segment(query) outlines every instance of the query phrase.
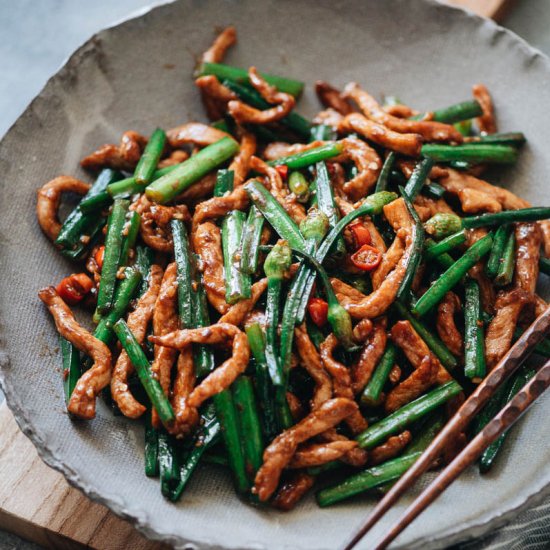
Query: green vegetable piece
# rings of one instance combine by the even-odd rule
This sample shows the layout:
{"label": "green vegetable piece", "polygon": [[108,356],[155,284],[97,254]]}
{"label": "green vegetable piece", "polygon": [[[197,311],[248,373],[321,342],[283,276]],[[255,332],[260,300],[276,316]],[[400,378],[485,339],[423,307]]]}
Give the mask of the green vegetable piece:
{"label": "green vegetable piece", "polygon": [[[211,75],[215,76],[221,81],[228,79],[243,84],[250,84],[248,73],[246,69],[225,65],[227,64],[203,62],[199,67],[196,74],[198,78],[200,76]],[[300,81],[266,73],[260,73],[263,79],[270,84],[276,87],[279,91],[293,95],[295,97],[299,97],[303,91],[304,83]]]}
{"label": "green vegetable piece", "polygon": [[244,212],[237,210],[233,210],[225,216],[222,222],[222,244],[224,260],[224,271],[226,287],[226,303],[233,304],[243,299],[249,298],[251,294],[251,280],[249,276],[240,271],[240,262],[239,249],[242,238],[243,228],[245,222],[246,216]]}
{"label": "green vegetable piece", "polygon": [[550,275],[550,259],[541,256],[539,260],[539,266],[540,272],[541,272],[547,275]]}
{"label": "green vegetable piece", "polygon": [[379,404],[382,391],[383,388],[395,363],[396,351],[395,345],[391,342],[389,342],[382,356],[361,396],[361,402],[365,405],[373,407]]}
{"label": "green vegetable piece", "polygon": [[[136,248],[136,259],[133,268],[138,271],[141,276],[141,284],[137,295],[140,296],[148,289],[149,285],[151,267],[154,261],[154,254],[153,250],[145,246],[138,245]],[[115,304],[117,300],[115,295]]]}
{"label": "green vegetable piece", "polygon": [[[316,260],[322,265],[332,247],[346,226],[359,217],[366,216],[374,216],[381,213],[384,205],[389,203],[397,198],[397,194],[392,192],[384,191],[369,196],[363,201],[362,205],[342,218],[330,232],[323,241],[315,254]],[[296,300],[299,305],[295,318],[296,324],[300,324],[304,319],[308,301],[315,279],[315,272],[311,270],[304,272],[303,276],[296,284],[296,288],[292,289],[297,296]],[[295,250],[299,249],[291,243],[291,247]]]}
{"label": "green vegetable piece", "polygon": [[236,410],[231,391],[227,389],[213,396],[213,401],[215,408],[216,414],[221,426],[221,432],[227,453],[229,465],[232,472],[234,484],[238,493],[243,494],[249,491],[251,485],[247,474],[245,461],[242,446],[243,434],[240,433]]}
{"label": "green vegetable piece", "polygon": [[490,213],[467,217],[462,218],[463,227],[468,229],[498,225],[505,223],[520,222],[525,222],[542,220],[550,218],[550,207],[531,207],[523,209],[502,211],[497,213]]}
{"label": "green vegetable piece", "polygon": [[511,284],[514,275],[516,251],[516,241],[514,232],[512,231],[508,236],[503,252],[501,260],[494,281],[494,285],[501,287]]}
{"label": "green vegetable piece", "polygon": [[[475,100],[468,100],[448,107],[433,111],[432,114],[432,120],[449,124],[451,124],[465,120],[481,116],[483,112],[480,104]],[[423,118],[426,114],[421,114],[410,118],[418,120]]]}
{"label": "green vegetable piece", "polygon": [[241,272],[250,275],[255,273],[258,266],[259,248],[261,244],[261,240],[264,223],[264,218],[262,214],[256,206],[252,205],[249,211],[247,219],[244,225],[239,254],[240,254],[240,268]]}
{"label": "green vegetable piece", "polygon": [[449,213],[437,213],[424,223],[424,228],[427,233],[437,239],[440,239],[451,235],[457,233],[462,230],[462,219],[457,215]]}
{"label": "green vegetable piece", "polygon": [[169,494],[168,497],[171,501],[175,502],[179,500],[198,465],[205,452],[218,442],[221,436],[221,427],[215,413],[215,407],[210,403],[201,414],[201,427],[197,436],[195,444],[185,459],[179,470],[179,479],[177,484]]}
{"label": "green vegetable piece", "polygon": [[468,279],[465,284],[465,320],[464,343],[464,368],[465,376],[476,382],[480,382],[486,373],[485,351],[483,329],[483,324],[480,317],[481,306],[480,305],[480,292],[478,283],[472,279]]}
{"label": "green vegetable piece", "polygon": [[254,204],[283,240],[287,241],[290,246],[295,249],[305,249],[305,241],[296,224],[289,216],[284,209],[264,186],[258,180],[251,180],[243,186]]}
{"label": "green vegetable piece", "polygon": [[501,225],[496,231],[494,236],[493,243],[485,268],[485,272],[490,279],[494,279],[498,272],[508,238],[512,231],[512,225]]}
{"label": "green vegetable piece", "polygon": [[[513,375],[511,379],[507,381],[504,387],[504,391],[499,405],[498,410],[504,406],[513,399],[516,394],[521,390],[526,383],[534,377],[535,373],[534,369],[527,367],[523,367],[520,371]],[[496,440],[488,446],[479,459],[479,469],[482,474],[486,473],[492,468],[509,433],[508,429]]]}
{"label": "green vegetable piece", "polygon": [[[105,223],[103,218],[99,217],[94,213],[84,213],[78,205],[69,215],[63,224],[59,233],[56,239],[55,244],[60,247],[63,255],[72,259],[79,259],[88,247],[87,243],[93,240]],[[110,169],[104,169],[100,173],[96,180],[88,192],[83,198],[81,202],[86,201],[95,200],[95,197],[102,194],[110,183],[115,181],[120,178],[120,174]]]}
{"label": "green vegetable piece", "polygon": [[123,229],[123,237],[120,258],[120,265],[127,265],[130,254],[130,252],[135,246],[139,232],[141,220],[141,216],[136,211],[132,211],[128,220]]}
{"label": "green vegetable piece", "polygon": [[134,171],[134,177],[138,185],[146,185],[151,181],[160,159],[166,142],[166,134],[162,129],[158,128],[153,132]]}
{"label": "green vegetable piece", "polygon": [[307,203],[310,195],[309,190],[309,184],[307,180],[304,175],[300,172],[296,171],[292,171],[288,178],[288,185],[291,192],[295,194],[298,201],[302,203]]}
{"label": "green vegetable piece", "polygon": [[505,145],[481,144],[467,144],[455,145],[427,144],[422,146],[421,151],[422,156],[430,158],[437,162],[464,161],[469,163],[508,164],[514,164],[517,160],[518,156],[518,152],[516,148]]}
{"label": "green vegetable piece", "polygon": [[431,170],[434,165],[434,161],[430,158],[425,158],[418,162],[413,171],[404,189],[405,194],[408,196],[411,203],[416,197],[427,181]]}
{"label": "green vegetable piece", "polygon": [[419,299],[412,308],[412,314],[420,317],[424,315],[439,303],[447,292],[455,287],[466,273],[485,255],[490,251],[493,241],[492,234],[488,234],[475,243],[448,269],[430,287]]}
{"label": "green vegetable piece", "polygon": [[335,294],[327,274],[325,270],[319,262],[310,254],[294,251],[294,252],[303,257],[314,267],[322,283],[328,305],[328,310],[327,319],[335,335],[344,348],[349,351],[357,349],[354,341],[351,317],[347,311],[339,302]]}
{"label": "green vegetable piece", "polygon": [[332,142],[288,156],[279,158],[267,163],[272,166],[287,165],[290,170],[298,170],[325,160],[332,158],[341,154],[343,150],[342,142]]}
{"label": "green vegetable piece", "polygon": [[234,171],[226,169],[220,169],[217,173],[216,183],[212,194],[216,197],[221,197],[232,192],[234,188]]}
{"label": "green vegetable piece", "polygon": [[316,208],[311,208],[308,212],[305,219],[300,224],[299,229],[306,241],[313,243],[317,247],[330,229],[330,224],[328,216],[323,212]]}
{"label": "green vegetable piece", "polygon": [[176,276],[178,292],[178,310],[181,328],[193,328],[194,322],[194,309],[195,305],[193,299],[193,267],[188,238],[187,230],[183,221],[176,219],[171,219],[171,227],[174,246],[174,256],[176,264],[177,275]]}
{"label": "green vegetable piece", "polygon": [[424,230],[420,219],[405,189],[400,188],[404,201],[410,216],[413,220],[412,243],[409,259],[404,277],[397,292],[397,299],[403,301],[408,300],[411,293],[411,287],[418,268],[422,260],[422,251],[424,243]]}
{"label": "green vegetable piece", "polygon": [[175,416],[172,407],[159,382],[153,375],[150,365],[141,347],[123,319],[119,319],[115,324],[113,328],[121,344],[126,351],[131,362],[135,369],[139,379],[145,390],[152,404],[157,411],[161,421],[166,424],[170,424],[175,420]]}
{"label": "green vegetable piece", "polygon": [[470,137],[466,142],[470,144],[492,144],[507,145],[516,147],[520,147],[527,141],[525,135],[521,132],[510,132],[508,133],[498,133],[486,135]]}
{"label": "green vegetable piece", "polygon": [[145,460],[145,475],[149,477],[154,477],[159,475],[159,446],[158,431],[151,425],[151,416],[149,412],[146,413],[145,428],[144,434],[145,438],[144,452]]}
{"label": "green vegetable piece", "polygon": [[420,451],[390,460],[380,465],[372,467],[352,476],[337,484],[317,492],[316,497],[317,502],[320,507],[326,507],[342,501],[354,496],[384,485],[399,478],[414,464],[421,454]]}
{"label": "green vegetable piece", "polygon": [[464,137],[467,137],[471,135],[472,129],[472,119],[468,119],[455,123],[454,126]]}
{"label": "green vegetable piece", "polygon": [[105,208],[112,204],[112,198],[106,190],[95,195],[85,198],[79,203],[78,207],[82,213],[87,214],[91,213],[96,212]]}
{"label": "green vegetable piece", "polygon": [[375,193],[386,191],[388,186],[390,175],[395,163],[397,156],[394,152],[390,152],[387,156],[385,160],[379,175],[376,185],[375,189]]}
{"label": "green vegetable piece", "polygon": [[179,481],[178,453],[173,440],[164,430],[158,432],[158,457],[159,473],[161,484],[161,493],[168,499],[174,487]]}
{"label": "green vegetable piece", "polygon": [[458,247],[466,241],[466,234],[464,230],[462,230],[450,235],[437,243],[432,241],[428,242],[428,239],[425,243],[424,259],[427,261],[433,259]]}
{"label": "green vegetable piece", "polygon": [[237,153],[239,149],[239,144],[232,138],[227,136],[206,147],[179,165],[176,169],[156,180],[147,187],[145,191],[148,198],[155,202],[163,204],[171,200],[214,169]]}
{"label": "green vegetable piece", "polygon": [[124,277],[118,285],[115,294],[113,308],[101,319],[94,332],[94,336],[101,341],[108,345],[113,339],[113,327],[116,322],[124,316],[132,299],[136,295],[142,279],[140,271],[132,266],[124,270]]}
{"label": "green vegetable piece", "polygon": [[433,199],[436,200],[443,198],[446,192],[445,188],[439,184],[430,180],[421,190],[424,195]]}
{"label": "green vegetable piece", "polygon": [[400,432],[406,427],[437,408],[462,391],[461,387],[456,381],[451,380],[402,407],[382,420],[370,426],[364,431],[356,437],[359,446],[368,450],[373,448],[384,441],[390,436]]}
{"label": "green vegetable piece", "polygon": [[330,125],[320,124],[311,126],[310,133],[310,142],[317,141],[334,141],[337,137],[337,133]]}
{"label": "green vegetable piece", "polygon": [[[316,188],[317,208],[327,216],[331,228],[337,224],[340,217],[334,198],[331,180],[325,162],[318,162],[316,165]],[[344,240],[341,236],[336,242],[334,252],[339,256],[344,256],[346,252]]]}
{"label": "green vegetable piece", "polygon": [[259,399],[259,407],[262,418],[262,425],[264,436],[267,441],[271,441],[278,434],[278,426],[277,413],[275,409],[274,394],[270,376],[267,365],[265,351],[265,337],[262,329],[258,323],[253,323],[245,328],[255,365],[254,380]]}
{"label": "green vegetable piece", "polygon": [[240,432],[243,436],[242,445],[244,454],[246,471],[252,483],[256,473],[260,467],[263,461],[263,454],[264,446],[261,426],[256,399],[251,379],[247,376],[240,376],[234,383],[232,387],[234,401],[240,428]]}
{"label": "green vegetable piece", "polygon": [[[111,198],[126,198],[132,195],[143,192],[146,186],[147,185],[141,185],[137,183],[134,176],[114,182],[107,186],[106,191]],[[151,181],[155,181],[163,176],[172,172],[184,163],[178,163],[178,164],[167,166],[154,171]]]}
{"label": "green vegetable piece", "polygon": [[62,358],[63,381],[65,400],[67,404],[68,404],[74,389],[82,373],[81,370],[80,354],[78,349],[66,339],[60,336],[60,347]]}
{"label": "green vegetable piece", "polygon": [[104,257],[98,293],[96,311],[94,314],[94,321],[99,322],[101,316],[109,311],[113,305],[117,271],[120,265],[123,235],[123,228],[125,223],[125,219],[130,203],[128,200],[118,199],[114,203],[112,211],[109,217],[105,242],[105,248]]}

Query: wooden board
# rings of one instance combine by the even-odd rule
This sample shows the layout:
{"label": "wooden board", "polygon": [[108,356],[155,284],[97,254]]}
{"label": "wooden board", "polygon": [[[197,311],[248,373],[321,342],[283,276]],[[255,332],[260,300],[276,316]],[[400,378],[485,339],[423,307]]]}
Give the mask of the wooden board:
{"label": "wooden board", "polygon": [[482,16],[494,19],[498,21],[504,16],[506,12],[511,6],[515,0],[445,0],[447,3],[462,7]]}
{"label": "wooden board", "polygon": [[127,522],[117,517],[102,505],[93,502],[67,483],[62,475],[44,464],[30,441],[19,429],[8,407],[3,403],[0,408],[0,528],[52,549],[71,549],[90,548],[101,550],[114,549],[151,550],[163,550],[169,547],[147,540]]}

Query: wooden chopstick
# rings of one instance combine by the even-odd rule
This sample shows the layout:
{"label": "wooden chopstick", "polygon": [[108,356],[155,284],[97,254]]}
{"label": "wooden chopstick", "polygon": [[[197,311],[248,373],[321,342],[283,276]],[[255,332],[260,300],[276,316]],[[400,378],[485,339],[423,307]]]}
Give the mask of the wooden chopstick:
{"label": "wooden chopstick", "polygon": [[376,506],[366,520],[345,545],[343,550],[351,550],[363,537],[417,480],[432,464],[441,454],[448,442],[456,438],[459,433],[464,430],[477,413],[494,394],[498,388],[511,374],[517,370],[534,348],[544,337],[550,328],[550,306],[532,323],[526,331],[510,349],[496,366],[478,386],[413,465],[394,485]]}
{"label": "wooden chopstick", "polygon": [[469,466],[479,458],[486,448],[515,423],[550,385],[550,359],[544,365],[533,379],[528,382],[516,395],[484,428],[449,464],[425,490],[418,496],[380,542],[375,546],[375,550],[383,550],[427,507]]}

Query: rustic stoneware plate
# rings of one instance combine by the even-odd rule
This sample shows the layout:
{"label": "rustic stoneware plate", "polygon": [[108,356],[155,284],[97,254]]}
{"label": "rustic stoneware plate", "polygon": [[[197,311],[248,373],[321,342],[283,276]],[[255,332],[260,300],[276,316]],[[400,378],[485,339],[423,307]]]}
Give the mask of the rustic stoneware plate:
{"label": "rustic stoneware plate", "polygon": [[[470,85],[482,80],[494,94],[502,130],[524,130],[529,140],[516,167],[495,175],[496,181],[537,204],[550,202],[546,184],[550,170],[547,107],[550,103],[550,61],[510,33],[489,22],[430,1],[385,0],[262,1],[186,0],[163,6],[100,33],[83,45],[51,80],[7,134],[0,147],[0,208],[2,345],[0,355],[2,388],[21,428],[32,439],[43,459],[88,495],[134,523],[146,535],[188,548],[332,549],[339,546],[375,502],[369,497],[321,511],[310,498],[289,514],[259,509],[241,503],[234,495],[229,478],[219,469],[205,467],[199,471],[179,504],[170,504],[161,497],[158,482],[143,475],[143,437],[141,427],[110,413],[103,405],[92,423],[72,422],[65,413],[55,327],[35,293],[70,272],[74,268],[60,257],[39,230],[35,217],[35,189],[60,173],[89,178],[78,169],[78,160],[102,143],[117,141],[124,130],[133,129],[148,134],[156,125],[167,128],[188,120],[205,119],[191,76],[196,55],[210,43],[216,26],[235,24],[239,31],[239,45],[231,52],[228,62],[300,78],[309,85],[298,110],[311,115],[318,107],[310,86],[319,77],[340,85],[356,79],[374,94],[392,93],[419,109],[441,107],[470,97]],[[535,405],[507,443],[506,454],[492,473],[482,478],[473,467],[399,538],[396,546],[425,549],[439,547],[489,531],[512,517],[518,510],[543,497],[549,484],[550,400],[548,396]],[[396,508],[373,535],[380,534],[403,508]]]}

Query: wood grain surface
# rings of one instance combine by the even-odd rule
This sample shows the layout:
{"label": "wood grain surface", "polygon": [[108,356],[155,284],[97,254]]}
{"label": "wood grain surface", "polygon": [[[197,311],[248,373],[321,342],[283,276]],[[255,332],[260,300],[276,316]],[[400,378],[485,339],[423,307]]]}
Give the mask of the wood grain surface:
{"label": "wood grain surface", "polygon": [[103,550],[127,549],[138,550],[163,550],[169,547],[149,541],[136,531],[130,524],[114,515],[105,507],[90,500],[66,482],[63,476],[43,463],[32,444],[20,430],[4,402],[0,408],[0,528],[49,548],[68,550],[84,548]]}
{"label": "wood grain surface", "polygon": [[515,0],[445,0],[447,3],[465,8],[479,15],[497,20],[498,21],[504,16]]}

